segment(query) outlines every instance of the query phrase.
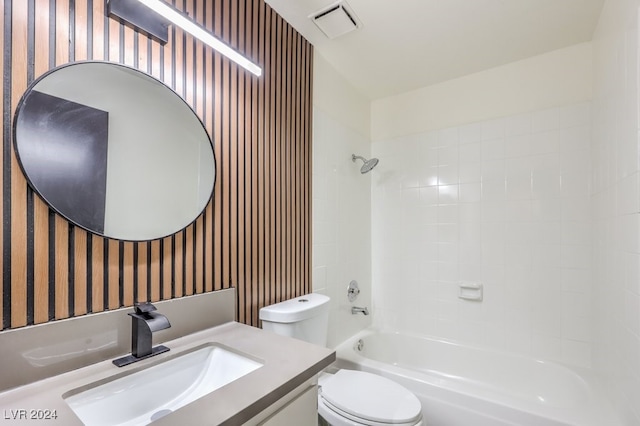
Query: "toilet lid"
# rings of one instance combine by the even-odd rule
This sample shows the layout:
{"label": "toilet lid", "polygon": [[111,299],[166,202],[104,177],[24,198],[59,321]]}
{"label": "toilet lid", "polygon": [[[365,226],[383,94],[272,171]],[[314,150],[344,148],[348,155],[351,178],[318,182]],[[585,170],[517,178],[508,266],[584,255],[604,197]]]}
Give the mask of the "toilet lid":
{"label": "toilet lid", "polygon": [[386,378],[366,372],[347,370],[339,370],[334,376],[323,384],[321,390],[321,397],[331,405],[355,417],[374,422],[396,424],[409,423],[419,420],[421,413],[421,405],[416,396],[400,385]]}

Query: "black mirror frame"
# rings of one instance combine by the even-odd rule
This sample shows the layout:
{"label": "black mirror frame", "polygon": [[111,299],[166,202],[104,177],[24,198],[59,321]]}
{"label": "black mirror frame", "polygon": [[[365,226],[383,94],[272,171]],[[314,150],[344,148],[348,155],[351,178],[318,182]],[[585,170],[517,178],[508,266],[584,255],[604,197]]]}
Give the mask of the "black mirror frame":
{"label": "black mirror frame", "polygon": [[[206,210],[214,195],[217,178],[217,164],[215,156],[214,142],[208,132],[201,118],[187,102],[177,92],[162,81],[147,73],[133,67],[121,63],[106,61],[88,60],[86,61],[77,61],[64,64],[51,69],[42,74],[30,84],[22,95],[17,105],[12,122],[12,139],[14,152],[19,166],[28,184],[37,195],[44,201],[47,206],[70,223],[94,235],[107,239],[118,241],[139,243],[160,240],[182,232],[198,220]],[[204,133],[207,137],[212,153],[212,158],[214,170],[212,187],[206,202],[202,210],[197,213],[193,219],[177,230],[171,233],[148,239],[133,239],[119,238],[102,234],[83,225],[71,219],[66,215],[60,211],[38,190],[30,178],[22,162],[18,148],[17,134],[17,130],[18,119],[24,103],[39,82],[51,74],[65,68],[84,64],[101,64],[119,67],[139,73],[142,78],[150,79],[160,84],[181,101],[192,113],[197,119]]]}

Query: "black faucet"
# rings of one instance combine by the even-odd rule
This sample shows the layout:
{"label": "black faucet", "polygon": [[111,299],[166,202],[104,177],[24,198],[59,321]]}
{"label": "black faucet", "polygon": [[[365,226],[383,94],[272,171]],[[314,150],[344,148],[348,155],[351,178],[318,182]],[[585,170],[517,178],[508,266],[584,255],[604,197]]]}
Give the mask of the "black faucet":
{"label": "black faucet", "polygon": [[127,314],[132,317],[131,350],[132,354],[112,361],[116,366],[121,367],[132,363],[170,350],[163,344],[152,348],[152,333],[164,329],[171,327],[169,320],[163,315],[157,312],[155,306],[149,302],[145,302],[134,305],[134,312]]}

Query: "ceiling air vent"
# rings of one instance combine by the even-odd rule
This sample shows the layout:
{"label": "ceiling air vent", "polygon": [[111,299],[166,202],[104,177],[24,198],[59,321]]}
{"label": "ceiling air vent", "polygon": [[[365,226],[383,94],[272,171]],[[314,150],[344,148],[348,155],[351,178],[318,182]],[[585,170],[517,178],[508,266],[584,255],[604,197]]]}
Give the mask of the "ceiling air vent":
{"label": "ceiling air vent", "polygon": [[358,19],[346,2],[341,1],[331,5],[320,11],[309,16],[316,25],[330,40],[340,36],[355,30],[360,27]]}

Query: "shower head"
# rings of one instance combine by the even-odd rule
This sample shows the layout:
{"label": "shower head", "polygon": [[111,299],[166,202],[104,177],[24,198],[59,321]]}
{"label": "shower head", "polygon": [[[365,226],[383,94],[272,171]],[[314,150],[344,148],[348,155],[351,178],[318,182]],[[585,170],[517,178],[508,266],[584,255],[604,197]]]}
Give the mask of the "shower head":
{"label": "shower head", "polygon": [[378,164],[379,160],[376,158],[372,158],[368,160],[360,156],[356,156],[355,154],[352,154],[352,161],[355,162],[357,158],[358,159],[362,160],[364,164],[362,166],[360,170],[362,174],[368,173],[370,171]]}

